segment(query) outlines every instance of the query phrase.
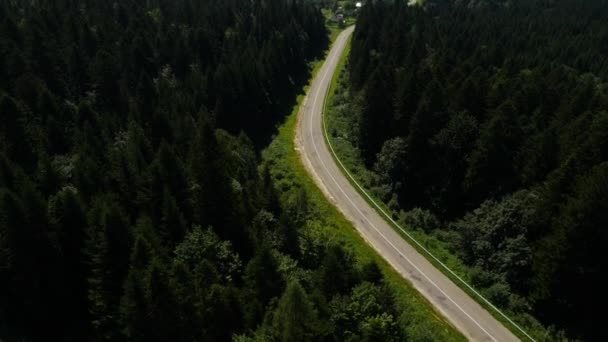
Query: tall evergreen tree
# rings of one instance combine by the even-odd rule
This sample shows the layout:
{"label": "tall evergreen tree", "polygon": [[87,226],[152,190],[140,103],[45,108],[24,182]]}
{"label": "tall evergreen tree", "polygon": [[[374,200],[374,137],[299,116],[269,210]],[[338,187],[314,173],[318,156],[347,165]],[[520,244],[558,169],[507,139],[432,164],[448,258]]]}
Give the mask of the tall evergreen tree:
{"label": "tall evergreen tree", "polygon": [[314,341],[320,338],[319,324],[316,310],[305,291],[299,283],[293,282],[288,285],[283,295],[279,301],[276,311],[274,312],[273,325],[277,340],[284,342],[293,341],[297,342],[302,341]]}

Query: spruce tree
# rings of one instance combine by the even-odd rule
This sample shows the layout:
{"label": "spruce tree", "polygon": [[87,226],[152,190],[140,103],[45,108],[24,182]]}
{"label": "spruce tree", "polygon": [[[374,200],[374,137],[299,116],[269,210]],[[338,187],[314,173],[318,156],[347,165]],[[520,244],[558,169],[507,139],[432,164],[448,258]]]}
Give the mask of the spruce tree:
{"label": "spruce tree", "polygon": [[283,342],[301,342],[318,340],[321,336],[318,314],[304,289],[298,282],[291,282],[287,287],[284,293],[279,301],[278,306],[273,315],[272,329],[277,340]]}

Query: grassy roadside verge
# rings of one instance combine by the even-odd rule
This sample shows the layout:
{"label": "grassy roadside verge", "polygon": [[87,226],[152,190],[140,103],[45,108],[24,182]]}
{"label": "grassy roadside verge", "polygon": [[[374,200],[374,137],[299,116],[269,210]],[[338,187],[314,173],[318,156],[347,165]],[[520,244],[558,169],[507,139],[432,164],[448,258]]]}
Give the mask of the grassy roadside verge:
{"label": "grassy roadside verge", "polygon": [[[307,195],[310,207],[312,212],[306,226],[322,230],[325,237],[340,244],[354,255],[358,262],[362,263],[374,260],[380,267],[387,282],[395,294],[397,303],[407,313],[408,321],[403,323],[408,324],[408,335],[413,340],[465,341],[464,337],[438,314],[434,310],[430,304],[403,278],[368,245],[339,211],[327,200],[306,171],[295,148],[294,141],[297,118],[304,95],[300,95],[291,113],[280,127],[277,136],[263,153],[262,157],[263,161],[269,169],[281,201],[287,201],[303,189]],[[311,81],[322,64],[322,60],[311,65]],[[302,91],[307,92],[308,85]]]}
{"label": "grassy roadside verge", "polygon": [[[500,309],[508,318],[499,313],[496,307],[481,298],[492,298],[487,289],[478,292],[463,283],[472,284],[473,269],[462,262],[451,250],[447,242],[448,236],[437,234],[427,234],[422,231],[406,227],[402,222],[397,226],[398,213],[377,197],[370,189],[372,173],[366,169],[356,147],[346,138],[350,133],[349,128],[351,117],[341,117],[333,106],[333,100],[339,91],[344,91],[344,85],[346,81],[342,79],[350,46],[350,41],[344,54],[341,58],[336,72],[333,76],[324,106],[324,118],[327,130],[325,138],[332,147],[335,153],[333,157],[337,164],[343,168],[344,173],[351,174],[355,181],[347,176],[348,180],[369,204],[376,209],[381,216],[385,217],[386,213],[391,216],[391,220],[387,220],[401,236],[409,242],[438,269],[447,276],[464,291],[473,298],[514,334],[522,340],[554,341],[551,331],[542,326],[535,318],[524,312],[515,312]],[[359,185],[367,190],[360,190]],[[341,160],[336,160],[338,155]],[[368,198],[368,194],[372,199]]]}

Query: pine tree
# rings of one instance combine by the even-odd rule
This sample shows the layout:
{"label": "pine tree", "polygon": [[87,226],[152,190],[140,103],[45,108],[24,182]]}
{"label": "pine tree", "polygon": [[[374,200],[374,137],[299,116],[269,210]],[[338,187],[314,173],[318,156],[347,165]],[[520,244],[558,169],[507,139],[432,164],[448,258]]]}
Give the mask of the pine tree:
{"label": "pine tree", "polygon": [[197,126],[197,133],[189,152],[189,169],[194,183],[193,190],[193,215],[194,223],[203,226],[213,225],[219,223],[219,219],[220,209],[216,207],[218,196],[222,195],[217,188],[220,184],[221,180],[217,165],[219,157],[218,145],[213,128],[204,114],[201,114]]}
{"label": "pine tree", "polygon": [[145,298],[145,290],[143,282],[142,273],[132,268],[129,272],[126,279],[124,287],[124,294],[121,300],[120,310],[121,324],[123,328],[122,332],[129,340],[138,341],[145,341],[147,336],[146,333],[150,328],[148,322]]}
{"label": "pine tree", "polygon": [[472,200],[479,200],[485,194],[494,197],[507,193],[517,186],[518,180],[514,170],[514,161],[515,155],[514,151],[521,141],[521,131],[517,124],[515,114],[516,110],[511,103],[507,102],[502,105],[492,119],[483,130],[475,148],[468,161],[468,169],[464,182],[464,186]]}
{"label": "pine tree", "polygon": [[58,288],[60,292],[56,295],[63,300],[64,320],[65,326],[73,326],[82,329],[88,327],[87,303],[86,294],[86,276],[87,270],[84,260],[83,252],[85,239],[86,217],[81,203],[74,188],[66,187],[49,200],[49,219],[52,231],[57,237],[59,257],[57,268],[61,276],[56,278]]}
{"label": "pine tree", "polygon": [[1,250],[6,259],[1,259],[1,272],[3,281],[0,285],[0,294],[3,304],[0,309],[0,317],[3,325],[7,324],[7,328],[17,330],[27,328],[32,322],[26,321],[27,313],[32,307],[26,297],[27,293],[28,284],[24,282],[24,272],[31,265],[25,254],[26,250],[26,243],[29,237],[24,235],[25,219],[25,213],[22,205],[19,199],[15,194],[4,189],[0,189],[0,224]]}
{"label": "pine tree", "polygon": [[89,213],[87,235],[85,250],[90,270],[87,280],[88,284],[89,311],[93,319],[92,325],[100,339],[111,340],[117,338],[118,325],[118,309],[124,281],[129,267],[123,260],[128,260],[129,256],[130,239],[128,229],[128,224],[115,202],[109,199],[98,201]]}
{"label": "pine tree", "polygon": [[325,295],[329,298],[337,294],[343,294],[349,291],[358,281],[359,276],[357,270],[353,267],[354,261],[351,255],[338,245],[331,245],[327,250],[319,268],[318,273],[319,285]]}
{"label": "pine tree", "polygon": [[[119,310],[120,316],[120,323],[122,327],[122,332],[128,339],[136,341],[145,341],[149,336],[150,328],[148,318],[148,307],[146,287],[146,283],[147,271],[155,258],[155,254],[151,244],[145,236],[144,232],[140,231],[135,240],[130,256],[129,269],[125,279]],[[146,226],[148,224],[141,219],[138,226]],[[143,227],[140,230],[146,229]]]}
{"label": "pine tree", "polygon": [[24,125],[25,118],[22,110],[14,99],[3,93],[0,97],[0,112],[3,118],[0,124],[0,152],[6,153],[6,156],[17,163],[27,171],[32,171],[35,166],[35,155],[29,138],[26,133]]}
{"label": "pine tree", "polygon": [[254,327],[261,321],[266,306],[272,298],[278,297],[285,287],[283,276],[279,273],[277,261],[273,256],[269,247],[265,244],[261,244],[252,260],[247,264],[244,274],[245,291],[243,299],[243,304],[245,312],[245,320],[249,327]]}
{"label": "pine tree", "polygon": [[205,327],[206,334],[205,339],[218,341],[227,340],[231,340],[233,334],[241,330],[243,323],[243,319],[242,306],[238,299],[238,290],[231,286],[223,286],[215,284],[211,286],[205,299],[205,321],[209,323]]}
{"label": "pine tree", "polygon": [[182,340],[179,329],[179,319],[175,297],[165,270],[165,266],[157,259],[153,259],[147,271],[144,279],[144,283],[146,300],[146,319],[147,327],[144,332],[145,340],[167,341],[170,340]]}
{"label": "pine tree", "polygon": [[186,230],[186,224],[183,216],[179,209],[175,200],[168,190],[165,190],[163,197],[162,217],[160,223],[161,234],[170,244],[174,245],[183,240]]}
{"label": "pine tree", "polygon": [[314,341],[320,339],[320,327],[317,312],[305,291],[298,282],[291,282],[287,287],[283,295],[279,301],[277,309],[274,313],[272,327],[277,340],[283,342],[295,342]]}

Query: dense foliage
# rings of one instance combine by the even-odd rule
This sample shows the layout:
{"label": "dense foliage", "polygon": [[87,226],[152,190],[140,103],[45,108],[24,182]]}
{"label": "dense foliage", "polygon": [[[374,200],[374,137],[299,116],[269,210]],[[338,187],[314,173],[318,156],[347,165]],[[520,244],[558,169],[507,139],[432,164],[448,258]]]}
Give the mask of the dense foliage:
{"label": "dense foliage", "polygon": [[603,275],[608,269],[607,259],[601,250],[608,244],[607,226],[608,222],[608,52],[608,2],[601,0],[579,1],[429,1],[422,6],[407,6],[404,1],[386,2],[370,1],[360,15],[354,36],[348,68],[349,88],[336,95],[334,106],[343,115],[351,117],[352,125],[341,136],[356,145],[368,170],[372,171],[374,191],[393,209],[403,208],[402,221],[447,240],[456,254],[475,271],[474,282],[499,305],[515,311],[531,312],[543,322],[565,329],[570,336],[593,340],[607,340],[606,329],[601,328],[601,312],[607,303],[602,295]]}
{"label": "dense foliage", "polygon": [[44,2],[19,1],[0,2],[0,339],[4,341],[102,341],[211,341],[242,340],[289,341],[405,339],[407,324],[396,325],[405,310],[398,309],[377,265],[358,265],[344,248],[330,243],[306,224],[309,213],[306,192],[280,201],[267,168],[259,168],[258,147],[268,140],[278,117],[293,104],[296,91],[308,74],[308,64],[328,43],[321,11],[303,1],[180,0],[122,1],[117,2],[60,0]]}
{"label": "dense foliage", "polygon": [[[295,1],[248,2],[239,0],[221,1],[152,1],[143,3],[135,1],[106,2],[86,1],[75,2],[64,0],[40,4],[27,1],[4,1],[0,7],[2,31],[0,86],[13,96],[33,107],[35,100],[34,88],[40,94],[42,88],[53,96],[47,101],[60,102],[58,110],[68,101],[76,107],[86,100],[97,111],[112,114],[114,120],[125,121],[126,117],[153,126],[157,140],[170,125],[176,130],[189,122],[171,120],[169,110],[198,112],[202,107],[213,113],[217,126],[237,134],[243,129],[256,143],[268,138],[279,113],[292,105],[289,95],[294,91],[294,82],[301,82],[306,75],[305,63],[325,46],[327,39],[322,17],[314,7]],[[174,99],[157,98],[154,89],[162,75],[169,79],[163,90],[170,93],[172,76],[188,91]],[[69,147],[55,142],[59,151],[63,152]],[[57,117],[52,117],[52,124],[65,123]]]}

